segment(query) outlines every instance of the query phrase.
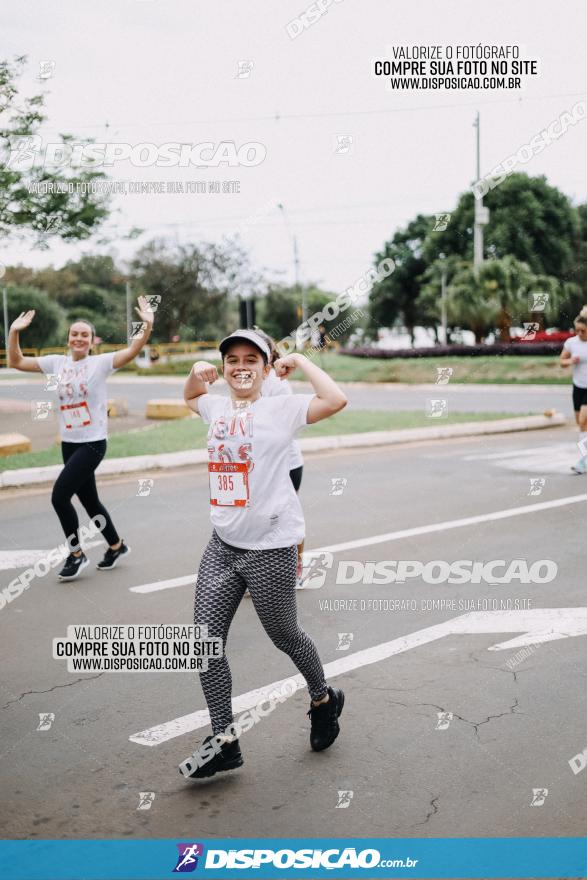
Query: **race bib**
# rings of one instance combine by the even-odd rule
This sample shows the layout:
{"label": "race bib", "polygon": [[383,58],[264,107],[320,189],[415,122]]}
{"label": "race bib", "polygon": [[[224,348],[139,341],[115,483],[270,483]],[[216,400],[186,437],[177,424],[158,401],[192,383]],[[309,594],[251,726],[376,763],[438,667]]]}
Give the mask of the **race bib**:
{"label": "race bib", "polygon": [[64,415],[65,428],[69,430],[77,428],[85,427],[91,424],[91,415],[86,401],[73,404],[63,404],[60,408]]}
{"label": "race bib", "polygon": [[218,462],[210,462],[208,466],[210,487],[210,504],[216,506],[231,506],[246,507],[249,503],[249,493],[248,468],[246,463]]}

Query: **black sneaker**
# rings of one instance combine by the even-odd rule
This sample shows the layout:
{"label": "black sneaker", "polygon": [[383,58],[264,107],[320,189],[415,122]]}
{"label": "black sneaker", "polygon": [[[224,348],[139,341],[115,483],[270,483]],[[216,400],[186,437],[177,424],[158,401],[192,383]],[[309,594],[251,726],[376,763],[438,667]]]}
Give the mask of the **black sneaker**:
{"label": "black sneaker", "polygon": [[179,771],[185,778],[198,779],[211,777],[219,772],[235,769],[243,765],[243,760],[238,739],[229,742],[225,742],[220,745],[219,750],[215,750],[213,745],[206,745],[216,738],[211,735],[205,738],[199,750],[179,765]]}
{"label": "black sneaker", "polygon": [[312,705],[308,713],[311,720],[311,729],[310,738],[311,748],[315,751],[320,751],[329,747],[337,737],[340,731],[338,720],[344,705],[344,694],[342,690],[328,687],[329,701],[316,706]]}
{"label": "black sneaker", "polygon": [[89,565],[89,561],[83,552],[78,557],[70,553],[65,562],[64,566],[58,575],[59,580],[64,581],[70,581],[76,579],[82,570]]}
{"label": "black sneaker", "polygon": [[120,557],[125,555],[129,555],[131,551],[129,547],[122,541],[120,546],[117,550],[107,549],[103,559],[96,566],[98,570],[105,571],[113,569],[116,565]]}

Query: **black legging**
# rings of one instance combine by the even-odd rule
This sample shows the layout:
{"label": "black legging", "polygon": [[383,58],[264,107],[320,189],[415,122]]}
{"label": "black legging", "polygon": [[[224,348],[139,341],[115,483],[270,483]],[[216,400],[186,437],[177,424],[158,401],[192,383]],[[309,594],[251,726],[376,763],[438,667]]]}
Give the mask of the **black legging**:
{"label": "black legging", "polygon": [[[194,624],[208,626],[208,638],[222,638],[225,649],[230,625],[246,589],[250,590],[253,606],[267,634],[277,648],[288,655],[307,682],[311,700],[318,700],[328,692],[323,669],[315,644],[298,623],[296,605],[296,571],[297,555],[295,546],[264,550],[243,550],[226,545],[214,532],[204,552],[198,571],[195,595]],[[210,716],[213,734],[221,734],[233,723],[232,702],[232,678],[227,658],[223,651],[223,657],[208,660],[208,670],[199,674]],[[270,669],[271,660],[263,658]]]}
{"label": "black legging", "polygon": [[108,512],[99,499],[94,473],[105,454],[107,445],[106,439],[80,443],[62,442],[62,455],[65,466],[56,481],[52,493],[52,504],[59,518],[71,551],[76,552],[80,549],[78,532],[79,522],[76,510],[70,500],[75,493],[91,518],[101,514],[106,523],[102,531],[104,538],[110,546],[118,543],[119,537]]}

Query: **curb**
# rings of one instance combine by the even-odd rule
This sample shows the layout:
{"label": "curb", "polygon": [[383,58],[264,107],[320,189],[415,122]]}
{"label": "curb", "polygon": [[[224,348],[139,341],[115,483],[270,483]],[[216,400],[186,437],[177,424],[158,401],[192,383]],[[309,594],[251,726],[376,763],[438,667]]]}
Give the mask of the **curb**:
{"label": "curb", "polygon": [[[450,425],[410,429],[402,429],[320,437],[299,440],[302,452],[316,452],[349,448],[395,445],[417,441],[435,440],[541,429],[564,425],[568,422],[564,415],[553,411],[552,415],[542,415],[519,417],[494,421],[465,423]],[[208,463],[208,450],[198,449],[167,453],[158,453],[140,456],[109,459],[101,463],[96,472],[100,476],[121,474],[156,469],[166,469]],[[10,470],[0,473],[0,488],[14,487],[53,482],[61,472],[62,464],[43,467]]]}

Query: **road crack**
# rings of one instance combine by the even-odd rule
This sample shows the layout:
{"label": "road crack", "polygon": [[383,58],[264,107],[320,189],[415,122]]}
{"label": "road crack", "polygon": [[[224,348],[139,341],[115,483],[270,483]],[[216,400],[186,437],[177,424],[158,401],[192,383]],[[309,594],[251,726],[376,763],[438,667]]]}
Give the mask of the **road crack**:
{"label": "road crack", "polygon": [[80,682],[87,681],[99,678],[106,673],[103,672],[96,675],[83,678],[79,678],[72,682],[56,685],[46,690],[38,691],[30,691],[22,693],[18,698],[10,701],[0,708],[4,709],[14,703],[20,702],[25,697],[29,695],[44,694],[49,693],[60,688],[65,688],[73,686]]}
{"label": "road crack", "polygon": [[[475,735],[479,740],[479,727],[490,722],[492,720],[516,713],[519,703],[518,699],[514,698],[514,704],[505,711],[494,715],[489,715],[483,720],[479,722],[475,722],[465,718],[452,710],[440,705],[426,702],[414,703],[405,703],[393,700],[388,701],[389,705],[396,705],[404,708],[425,707],[431,707],[443,713],[451,713],[454,718],[468,724],[474,728]],[[387,690],[384,688],[368,688],[378,690]]]}
{"label": "road crack", "polygon": [[429,805],[432,809],[427,813],[426,817],[423,822],[414,823],[414,827],[420,826],[428,823],[431,817],[437,814],[439,810],[438,805],[439,795],[435,795],[431,800]]}
{"label": "road crack", "polygon": [[471,725],[474,729],[476,737],[479,738],[479,733],[478,728],[492,720],[514,714],[519,705],[519,700],[515,698],[513,706],[508,707],[508,710],[494,715],[488,715],[487,718],[479,722],[474,722],[445,707],[442,707],[435,704],[427,703],[416,703],[411,705],[420,706],[433,707],[442,712],[450,712],[453,717],[467,724]]}

